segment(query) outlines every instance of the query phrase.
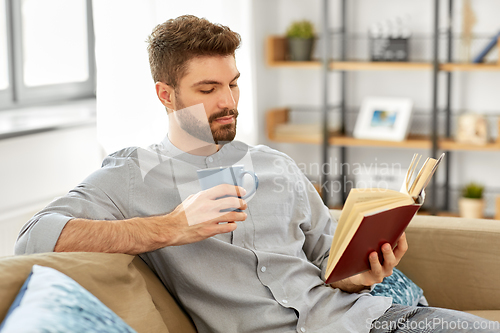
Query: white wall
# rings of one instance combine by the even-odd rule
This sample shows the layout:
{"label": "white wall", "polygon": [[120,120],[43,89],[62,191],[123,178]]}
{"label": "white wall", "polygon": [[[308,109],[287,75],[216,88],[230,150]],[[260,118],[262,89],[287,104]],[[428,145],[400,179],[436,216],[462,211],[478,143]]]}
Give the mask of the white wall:
{"label": "white wall", "polygon": [[[299,163],[320,163],[320,146],[300,144],[279,144],[268,141],[265,136],[265,114],[269,108],[299,105],[321,105],[321,71],[314,69],[268,68],[265,64],[265,38],[271,34],[283,35],[291,21],[299,19],[311,19],[320,31],[321,13],[321,1],[289,0],[254,0],[257,71],[259,134],[259,140],[288,154]],[[370,24],[399,15],[411,14],[410,28],[415,35],[411,43],[411,56],[416,60],[429,60],[432,54],[432,42],[430,38],[433,28],[433,1],[367,0],[348,1],[347,32],[365,36]],[[348,73],[347,92],[347,107],[358,109],[364,96],[410,97],[415,102],[415,109],[430,112],[432,105],[432,73],[415,71],[366,71]],[[453,77],[452,102],[453,112],[468,111],[498,115],[500,111],[500,98],[497,93],[500,82],[500,72],[456,72]],[[452,152],[451,184],[456,190],[465,183],[474,180],[484,183],[491,189],[500,190],[500,177],[496,177],[496,170],[500,162],[500,153],[476,152]],[[406,169],[414,152],[429,156],[430,150],[390,149],[386,148],[348,148],[348,162],[365,164],[400,163]],[[496,13],[500,12],[500,2],[496,0],[474,0],[472,4],[478,20],[473,32],[486,37],[494,35],[499,29]],[[368,59],[367,38],[349,39],[351,58]],[[334,105],[339,99],[338,73],[330,73],[329,100]],[[331,28],[339,27],[339,0],[330,0]],[[455,1],[453,28],[457,33],[461,28],[461,1]],[[430,127],[430,117],[421,117],[413,125],[417,130],[428,131]],[[472,44],[472,54],[477,53],[489,38],[483,38]],[[441,1],[441,29],[446,27],[446,2]],[[445,104],[443,91],[444,75],[440,76],[440,106]],[[338,148],[331,148],[330,153],[333,163],[338,162]],[[487,213],[493,214],[493,194],[486,196],[489,200]],[[496,136],[496,117],[492,117],[492,133]],[[319,115],[306,113],[306,118],[311,119]],[[453,196],[452,208],[456,207]]]}
{"label": "white wall", "polygon": [[0,166],[0,256],[12,255],[15,241],[21,228],[33,214],[40,210],[56,197],[64,195],[92,172],[100,167],[103,158],[101,147],[97,141],[96,126],[87,126],[42,133],[8,139],[0,140],[0,154],[2,158]]}

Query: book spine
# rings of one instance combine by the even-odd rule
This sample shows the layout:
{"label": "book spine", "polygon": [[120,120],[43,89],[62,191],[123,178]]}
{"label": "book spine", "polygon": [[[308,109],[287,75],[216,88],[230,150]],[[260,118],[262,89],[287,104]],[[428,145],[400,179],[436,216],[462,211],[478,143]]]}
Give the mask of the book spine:
{"label": "book spine", "polygon": [[493,48],[498,42],[498,40],[500,37],[500,32],[494,36],[483,50],[473,59],[473,63],[479,63],[483,62],[484,58]]}

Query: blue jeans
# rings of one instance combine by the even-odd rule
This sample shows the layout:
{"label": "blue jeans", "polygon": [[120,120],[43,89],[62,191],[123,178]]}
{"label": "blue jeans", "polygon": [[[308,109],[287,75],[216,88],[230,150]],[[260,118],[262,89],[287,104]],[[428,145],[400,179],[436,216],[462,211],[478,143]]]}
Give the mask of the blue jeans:
{"label": "blue jeans", "polygon": [[441,308],[427,307],[413,307],[393,304],[381,317],[371,323],[371,328],[370,333],[405,333],[438,332],[500,332],[500,323],[496,321],[490,321],[474,315],[463,312]]}

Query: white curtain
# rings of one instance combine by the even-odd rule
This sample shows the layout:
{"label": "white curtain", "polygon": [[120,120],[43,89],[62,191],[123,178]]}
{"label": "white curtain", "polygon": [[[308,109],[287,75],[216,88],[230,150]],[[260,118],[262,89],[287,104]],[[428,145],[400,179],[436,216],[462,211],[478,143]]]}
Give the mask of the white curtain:
{"label": "white curtain", "polygon": [[212,22],[226,25],[242,35],[242,44],[236,55],[237,66],[242,75],[238,82],[241,90],[237,134],[236,139],[249,144],[255,144],[257,139],[256,120],[255,86],[254,79],[255,64],[251,0],[186,0],[182,1],[164,0],[101,0],[93,2],[96,42],[97,82],[97,126],[99,140],[108,154],[127,146],[145,146],[161,140],[167,134],[168,120],[165,109],[156,97],[154,83],[150,74],[146,39],[156,25],[169,19],[186,14],[190,14],[206,18]]}

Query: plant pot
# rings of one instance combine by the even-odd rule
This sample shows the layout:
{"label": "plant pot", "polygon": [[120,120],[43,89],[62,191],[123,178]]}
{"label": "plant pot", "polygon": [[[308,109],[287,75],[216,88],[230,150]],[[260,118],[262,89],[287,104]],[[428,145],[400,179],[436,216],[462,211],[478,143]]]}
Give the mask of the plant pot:
{"label": "plant pot", "polygon": [[288,38],[288,54],[291,61],[310,61],[311,59],[314,41],[314,38]]}
{"label": "plant pot", "polygon": [[464,198],[460,198],[458,203],[459,205],[459,212],[461,217],[470,218],[482,218],[484,217],[483,213],[485,204],[484,199],[478,199]]}

